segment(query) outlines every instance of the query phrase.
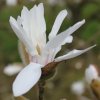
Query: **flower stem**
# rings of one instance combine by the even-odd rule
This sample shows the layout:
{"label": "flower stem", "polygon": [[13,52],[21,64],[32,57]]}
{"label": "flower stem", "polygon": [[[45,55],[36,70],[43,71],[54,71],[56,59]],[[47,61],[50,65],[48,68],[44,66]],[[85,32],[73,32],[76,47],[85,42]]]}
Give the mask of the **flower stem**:
{"label": "flower stem", "polygon": [[39,100],[43,100],[44,98],[44,91],[45,81],[40,81],[39,84]]}

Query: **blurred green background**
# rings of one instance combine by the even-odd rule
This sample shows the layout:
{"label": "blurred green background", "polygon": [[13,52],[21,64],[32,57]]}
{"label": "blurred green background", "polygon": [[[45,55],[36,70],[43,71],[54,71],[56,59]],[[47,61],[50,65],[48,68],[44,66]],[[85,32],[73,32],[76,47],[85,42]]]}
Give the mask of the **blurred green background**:
{"label": "blurred green background", "polygon": [[[50,80],[48,80],[45,89],[45,100],[78,100],[74,98],[76,96],[72,94],[70,90],[70,87],[73,82],[84,78],[84,73],[86,66],[87,68],[89,64],[96,64],[99,68],[100,62],[100,0],[54,0],[57,2],[50,3],[50,0],[37,0],[33,1],[29,0],[18,0],[18,4],[15,6],[7,6],[5,0],[0,0],[0,100],[11,100],[12,90],[12,83],[16,76],[9,77],[5,75],[4,76],[3,70],[6,65],[12,63],[17,62],[21,62],[17,47],[18,42],[18,38],[15,35],[9,24],[9,17],[12,16],[16,18],[20,13],[24,5],[30,8],[34,6],[34,4],[39,4],[37,3],[43,2],[44,3],[45,11],[45,16],[47,27],[47,36],[50,31],[52,27],[54,21],[57,15],[61,10],[66,9],[67,9],[69,13],[67,17],[64,21],[60,30],[60,32],[66,29],[70,26],[83,19],[86,19],[86,23],[77,31],[73,34],[74,38],[74,40],[71,44],[67,44],[63,46],[61,51],[58,55],[64,54],[67,50],[71,50],[75,48],[80,49],[86,48],[92,45],[97,44],[97,46],[88,52],[80,56],[67,61],[62,63],[58,65],[57,72],[54,78]],[[27,95],[25,96],[30,98],[30,100],[35,100],[34,97],[34,92],[31,91],[26,94]]]}

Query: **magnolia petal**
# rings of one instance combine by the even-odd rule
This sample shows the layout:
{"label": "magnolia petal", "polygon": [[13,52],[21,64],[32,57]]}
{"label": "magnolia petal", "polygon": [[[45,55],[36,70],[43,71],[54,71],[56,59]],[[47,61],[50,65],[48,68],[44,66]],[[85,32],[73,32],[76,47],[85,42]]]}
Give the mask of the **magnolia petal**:
{"label": "magnolia petal", "polygon": [[26,47],[28,51],[31,55],[34,55],[34,51],[33,47],[32,47],[30,42],[27,36],[24,34],[22,34],[26,32],[21,28],[13,17],[12,18],[11,16],[9,21],[12,28],[15,33],[20,40],[21,41],[23,42]]}
{"label": "magnolia petal", "polygon": [[[53,61],[57,53],[61,50],[61,46],[58,47],[59,48],[51,49],[51,50],[46,50],[45,48],[44,50],[42,51],[42,58],[40,59],[40,61],[42,64],[46,64],[41,62],[47,61],[46,63],[49,63]],[[73,37],[72,36],[68,36],[65,41],[62,43],[62,45],[66,43],[71,43],[73,39]],[[42,59],[42,60],[41,60]]]}
{"label": "magnolia petal", "polygon": [[15,97],[20,96],[24,94],[30,90],[38,81],[41,76],[41,65],[36,63],[32,63],[32,62],[22,70],[18,75],[15,80],[13,84],[13,90],[14,96],[17,96]]}
{"label": "magnolia petal", "polygon": [[22,70],[23,68],[21,64],[14,63],[16,64],[10,64],[4,68],[4,73],[9,76],[15,75],[16,74]]}
{"label": "magnolia petal", "polygon": [[17,18],[17,23],[21,26],[23,27],[22,21],[23,22],[21,17],[19,15]]}
{"label": "magnolia petal", "polygon": [[85,79],[87,83],[91,84],[91,83],[93,79],[97,79],[98,77],[98,73],[94,65],[90,64],[92,65],[88,65],[90,66],[86,69],[85,74]]}
{"label": "magnolia petal", "polygon": [[57,62],[69,59],[73,58],[82,54],[86,52],[96,46],[95,44],[94,46],[92,46],[86,49],[82,50],[77,50],[75,49],[71,51],[67,54],[59,57],[55,59],[55,62]]}
{"label": "magnolia petal", "polygon": [[[17,21],[12,17],[11,16],[9,21],[12,28],[15,33],[20,40],[24,43],[25,41],[26,45],[28,41],[26,36],[23,34],[19,28]],[[28,44],[29,44],[29,43],[28,42]]]}
{"label": "magnolia petal", "polygon": [[21,23],[23,26],[23,28],[26,32],[29,37],[30,30],[29,32],[30,29],[29,28],[30,24],[29,26],[30,21],[26,19],[29,19],[30,16],[28,15],[30,14],[28,9],[26,9],[28,8],[24,6],[21,12],[21,16],[22,22]]}
{"label": "magnolia petal", "polygon": [[44,16],[44,10],[43,3],[40,3],[37,8],[37,14],[36,19],[37,17],[37,22],[38,30],[37,28],[38,37],[37,35],[38,39],[37,40],[39,41],[37,41],[39,46],[41,50],[42,52],[42,50],[46,44],[46,24]]}
{"label": "magnolia petal", "polygon": [[45,47],[42,54],[44,55],[42,56],[48,56],[49,52],[52,52],[51,56],[51,60],[54,60],[54,58],[59,51],[61,50],[61,46],[65,44],[66,43],[71,43],[73,39],[74,38],[70,35],[85,23],[85,20],[83,20],[79,22],[74,25],[65,31],[59,34],[48,42]]}
{"label": "magnolia petal", "polygon": [[68,36],[62,44],[63,45],[66,43],[72,43],[73,39],[73,36]]}
{"label": "magnolia petal", "polygon": [[[19,17],[18,16],[17,21],[21,19],[21,21],[20,30],[24,30],[24,35],[28,36],[26,37],[29,38],[30,42],[33,44],[35,53],[36,55],[37,53],[36,54],[37,50],[36,52],[35,47],[37,44],[36,45],[35,34],[33,38],[33,34],[35,33],[33,30],[34,26],[36,30],[36,28],[34,25],[33,28],[31,23],[35,23],[33,19],[32,21],[31,15],[31,11],[28,10],[27,7],[24,6],[21,13],[21,18]],[[36,7],[35,5],[34,8]],[[34,20],[34,17],[33,18]],[[28,19],[30,20],[27,20]]]}
{"label": "magnolia petal", "polygon": [[[61,46],[53,50],[51,50],[52,52],[51,56],[49,57],[51,57],[51,61],[53,61],[57,53],[61,50]],[[61,44],[64,45],[66,43],[71,43],[73,39],[73,37],[72,36],[68,36],[64,42]]]}
{"label": "magnolia petal", "polygon": [[40,50],[41,51],[45,45],[46,43],[46,32],[45,34],[46,30],[46,23],[44,17],[44,8],[42,3],[41,2],[38,6],[34,6],[30,11],[31,16],[30,14],[31,18],[31,26],[30,24],[31,34],[32,38],[35,38],[32,40],[36,39],[37,45],[39,46]]}
{"label": "magnolia petal", "polygon": [[46,46],[46,49],[53,49],[58,47],[61,46],[68,36],[72,34],[74,32],[85,23],[85,20],[83,20],[79,22],[74,25],[65,31],[59,34],[48,42]]}
{"label": "magnolia petal", "polygon": [[[49,63],[51,60],[51,63],[54,59],[57,53],[61,50],[61,46],[55,49],[50,50],[51,52],[49,53],[52,53],[48,56],[50,57]],[[72,36],[68,36],[64,42],[61,44],[64,45],[66,43],[71,43],[73,39],[73,37]]]}
{"label": "magnolia petal", "polygon": [[[43,35],[46,31],[46,24],[44,16],[44,10],[43,3],[40,3],[37,8],[38,15],[38,19],[39,27],[41,31],[41,32]],[[45,35],[46,35],[46,34],[45,33]]]}
{"label": "magnolia petal", "polygon": [[67,15],[67,10],[62,10],[58,15],[55,21],[51,31],[49,35],[49,40],[50,40],[55,37],[59,30],[63,21]]}
{"label": "magnolia petal", "polygon": [[32,39],[34,40],[35,39],[36,41],[37,37],[37,32],[38,34],[37,30],[38,32],[37,27],[38,29],[37,24],[38,26],[37,22],[37,18],[36,20],[37,14],[37,6],[35,5],[34,7],[30,9],[30,20],[29,18],[30,22],[30,33],[29,33]]}
{"label": "magnolia petal", "polygon": [[[36,48],[37,43],[36,42],[36,37],[34,33],[36,33],[35,30],[36,29],[37,29],[35,25],[33,24],[37,24],[34,22],[36,21],[32,19],[37,19],[31,15],[33,14],[34,15],[36,14],[34,13],[36,10],[36,6],[37,8],[36,4],[32,9],[34,9],[31,11],[32,10],[28,10],[27,7],[24,6],[22,11],[21,14],[22,23],[21,21],[22,24],[22,27],[20,27],[20,30],[24,30],[23,29],[25,30],[24,34],[29,38],[30,42],[30,44],[33,44],[34,52],[34,54],[38,55],[36,54],[38,54]],[[32,13],[33,10],[35,11],[33,12]],[[27,20],[28,19],[30,20]],[[34,35],[34,36],[33,37],[33,35]]]}

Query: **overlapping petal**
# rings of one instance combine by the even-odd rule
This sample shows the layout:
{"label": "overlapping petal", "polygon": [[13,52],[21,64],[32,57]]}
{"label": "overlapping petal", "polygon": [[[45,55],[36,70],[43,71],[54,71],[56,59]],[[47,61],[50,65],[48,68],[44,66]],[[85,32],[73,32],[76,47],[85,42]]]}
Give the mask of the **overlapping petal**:
{"label": "overlapping petal", "polygon": [[46,49],[53,49],[58,47],[62,45],[68,36],[69,36],[79,28],[85,23],[85,20],[83,20],[79,22],[74,25],[63,32],[59,34],[55,37],[49,41],[48,42],[46,46]]}
{"label": "overlapping petal", "polygon": [[83,20],[79,22],[74,25],[65,31],[59,34],[55,37],[49,41],[47,43],[43,51],[42,50],[42,54],[43,58],[47,59],[48,54],[49,56],[49,61],[47,62],[53,61],[57,53],[61,50],[61,46],[65,44],[66,43],[71,43],[73,39],[74,38],[70,35],[85,23],[85,20]]}
{"label": "overlapping petal", "polygon": [[[24,29],[23,31],[21,27],[21,31],[16,21],[13,17],[10,17],[10,21],[9,19],[10,23],[10,24],[13,30],[19,39],[22,41],[29,52],[29,53],[33,55],[34,53],[34,49],[30,43],[31,42],[24,32]],[[24,34],[23,35],[23,33],[24,33]]]}
{"label": "overlapping petal", "polygon": [[46,30],[46,25],[44,17],[44,10],[42,2],[41,5],[40,3],[37,7],[36,4],[30,11],[30,33],[31,37],[29,38],[33,38],[33,41],[35,39],[38,46],[39,46],[40,50],[45,46],[46,42],[46,32],[45,34]]}
{"label": "overlapping petal", "polygon": [[22,12],[21,11],[21,16],[18,16],[17,21],[12,17],[10,17],[10,24],[12,28],[16,34],[18,38],[22,41],[28,50],[28,51],[31,55],[35,55],[39,54],[39,50],[38,52],[37,47],[41,50],[40,51],[42,50],[46,43],[46,25],[44,17],[44,8],[42,3],[40,3],[37,7],[36,4],[33,8],[29,10],[24,6]]}

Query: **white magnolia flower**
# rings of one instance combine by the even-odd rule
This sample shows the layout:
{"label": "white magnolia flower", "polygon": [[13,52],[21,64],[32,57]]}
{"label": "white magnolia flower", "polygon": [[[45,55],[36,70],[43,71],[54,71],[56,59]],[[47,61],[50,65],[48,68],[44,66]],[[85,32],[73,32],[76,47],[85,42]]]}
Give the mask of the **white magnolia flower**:
{"label": "white magnolia flower", "polygon": [[14,63],[15,64],[10,64],[5,67],[4,70],[4,74],[9,75],[7,76],[12,76],[16,74],[22,70],[23,68],[22,64]]}
{"label": "white magnolia flower", "polygon": [[59,57],[55,58],[56,54],[61,50],[61,46],[65,44],[66,43],[71,43],[73,39],[72,34],[74,32],[79,28],[85,23],[85,20],[80,21],[63,32],[62,32],[59,34],[57,34],[63,21],[67,15],[67,11],[66,10],[62,10],[58,15],[55,21],[51,31],[49,34],[48,39],[49,40],[47,43],[46,34],[46,23],[44,17],[44,8],[42,3],[40,3],[37,7],[36,4],[33,8],[29,10],[25,7],[23,7],[23,9],[20,17],[19,15],[16,21],[13,17],[10,17],[10,24],[13,30],[19,39],[23,42],[30,57],[30,64],[23,69],[18,75],[15,80],[13,84],[13,88],[14,96],[19,96],[24,94],[27,92],[37,83],[41,76],[41,69],[49,63],[52,62],[57,62],[65,60],[78,56],[83,53],[89,50],[95,46],[93,46],[88,48],[84,50],[77,50],[75,49],[64,55]]}
{"label": "white magnolia flower", "polygon": [[78,95],[82,95],[85,91],[85,86],[84,81],[76,81],[78,82],[74,82],[71,87],[71,91],[75,94]]}
{"label": "white magnolia flower", "polygon": [[13,6],[17,5],[17,0],[6,0],[6,4],[9,6]]}
{"label": "white magnolia flower", "polygon": [[88,65],[90,66],[86,69],[85,74],[85,79],[88,84],[92,84],[90,83],[95,79],[99,79],[98,72],[94,65],[90,64],[92,65]]}

